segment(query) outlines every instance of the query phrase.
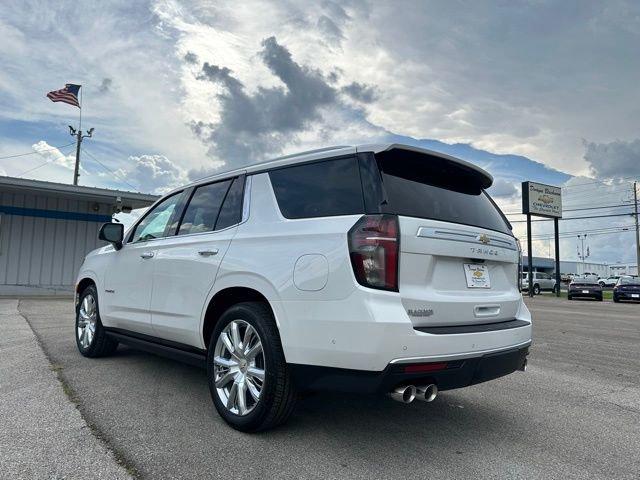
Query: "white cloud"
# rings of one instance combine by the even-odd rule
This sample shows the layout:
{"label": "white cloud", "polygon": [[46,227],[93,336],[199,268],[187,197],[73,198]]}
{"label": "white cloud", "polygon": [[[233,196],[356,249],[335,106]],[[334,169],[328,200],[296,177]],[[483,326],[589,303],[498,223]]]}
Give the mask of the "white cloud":
{"label": "white cloud", "polygon": [[116,175],[139,187],[140,191],[159,194],[164,193],[189,182],[186,172],[180,167],[164,156],[160,155],[142,155],[129,157],[128,164],[133,164],[133,166],[128,168],[122,168],[116,171]]}
{"label": "white cloud", "polygon": [[58,165],[71,170],[74,170],[75,164],[75,153],[67,155],[63,154],[59,149],[50,145],[46,141],[42,140],[32,145],[33,150],[38,153],[40,157],[53,164]]}

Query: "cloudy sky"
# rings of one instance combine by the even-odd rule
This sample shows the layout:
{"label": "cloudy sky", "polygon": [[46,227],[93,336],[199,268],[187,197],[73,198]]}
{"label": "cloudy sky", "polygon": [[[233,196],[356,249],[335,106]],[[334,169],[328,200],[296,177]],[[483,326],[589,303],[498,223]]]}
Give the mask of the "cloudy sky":
{"label": "cloudy sky", "polygon": [[[66,126],[78,124],[78,108],[48,101],[44,94],[68,83],[83,84],[83,127],[95,127],[95,137],[85,142],[81,184],[160,192],[213,171],[239,166],[282,154],[321,146],[388,140],[402,140],[455,154],[487,168],[497,179],[492,192],[507,213],[519,210],[519,182],[526,179],[565,185],[565,209],[627,204],[631,197],[630,180],[640,177],[640,3],[632,1],[441,1],[393,2],[354,0],[338,2],[278,1],[59,1],[5,0],[0,6],[0,157],[29,152],[34,154],[0,160],[0,174],[68,182],[72,177],[74,148]],[[617,248],[633,239],[629,232],[594,235],[591,245],[592,258],[610,261],[632,261],[632,248]],[[563,232],[630,225],[630,216],[561,222]],[[629,212],[626,208],[568,211],[566,216],[620,214]],[[562,250],[575,258],[575,237],[563,239]],[[542,237],[535,244],[537,253],[547,253],[549,242]],[[549,223],[539,222],[534,233],[541,237],[549,232]],[[523,235],[522,217],[512,216],[517,235]]]}

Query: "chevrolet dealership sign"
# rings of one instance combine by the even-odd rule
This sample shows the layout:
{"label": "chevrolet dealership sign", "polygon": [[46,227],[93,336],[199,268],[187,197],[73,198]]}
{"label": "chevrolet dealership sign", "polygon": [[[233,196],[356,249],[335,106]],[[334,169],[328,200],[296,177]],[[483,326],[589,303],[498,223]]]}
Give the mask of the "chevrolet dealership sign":
{"label": "chevrolet dealership sign", "polygon": [[527,181],[522,183],[522,198],[523,214],[528,214],[538,216],[554,218],[562,218],[562,203],[561,188],[559,187],[536,183]]}

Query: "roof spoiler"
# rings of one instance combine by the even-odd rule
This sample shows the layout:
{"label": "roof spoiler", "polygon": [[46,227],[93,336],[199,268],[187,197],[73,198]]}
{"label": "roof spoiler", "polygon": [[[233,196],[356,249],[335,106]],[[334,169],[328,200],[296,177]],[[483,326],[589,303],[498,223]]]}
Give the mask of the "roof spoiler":
{"label": "roof spoiler", "polygon": [[443,153],[409,145],[403,144],[387,144],[383,145],[376,145],[361,147],[357,149],[360,152],[373,151],[373,153],[379,153],[394,150],[402,150],[425,154],[425,155],[438,157],[456,164],[468,171],[479,181],[480,186],[484,189],[489,188],[493,183],[493,177],[483,169],[469,162]]}

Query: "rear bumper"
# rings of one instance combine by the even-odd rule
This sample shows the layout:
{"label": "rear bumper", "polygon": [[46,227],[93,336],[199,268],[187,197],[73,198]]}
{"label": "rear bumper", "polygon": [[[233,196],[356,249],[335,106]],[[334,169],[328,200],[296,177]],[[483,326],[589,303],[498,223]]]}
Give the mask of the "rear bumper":
{"label": "rear bumper", "polygon": [[639,293],[637,292],[632,292],[634,293],[621,291],[620,292],[616,292],[614,293],[614,297],[620,300],[627,300],[640,302],[640,298],[638,297],[634,297],[631,295],[639,295]]}
{"label": "rear bumper", "polygon": [[[439,390],[449,390],[469,386],[502,377],[523,368],[529,351],[529,345],[521,347],[508,349],[460,359],[445,359],[446,367],[440,371],[415,373],[408,373],[404,370],[410,365],[406,363],[391,363],[382,371],[376,372],[294,364],[290,366],[294,381],[301,390],[326,390],[359,393],[387,393],[397,386],[406,384],[423,385],[435,383]],[[410,363],[412,367],[426,363]]]}
{"label": "rear bumper", "polygon": [[581,291],[573,292],[571,291],[567,294],[572,298],[592,298],[599,299],[603,298],[603,294],[601,291],[599,292],[582,293]]}
{"label": "rear bumper", "polygon": [[[472,325],[430,326],[427,321],[421,323],[426,326],[414,325],[409,317],[400,297],[392,292],[371,292],[357,291],[342,301],[296,302],[280,302],[276,311],[285,357],[289,364],[295,364],[378,373],[385,370],[388,365],[407,359],[417,362],[428,362],[443,357],[471,357],[484,355],[488,353],[528,345],[532,338],[531,316],[519,293],[515,315],[508,319],[486,319],[480,324],[497,324],[508,323],[511,328],[499,329],[494,325],[489,329],[482,325]],[[454,317],[458,311],[470,310],[479,302],[462,297],[459,302],[441,306],[441,314]]]}

